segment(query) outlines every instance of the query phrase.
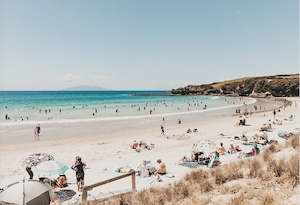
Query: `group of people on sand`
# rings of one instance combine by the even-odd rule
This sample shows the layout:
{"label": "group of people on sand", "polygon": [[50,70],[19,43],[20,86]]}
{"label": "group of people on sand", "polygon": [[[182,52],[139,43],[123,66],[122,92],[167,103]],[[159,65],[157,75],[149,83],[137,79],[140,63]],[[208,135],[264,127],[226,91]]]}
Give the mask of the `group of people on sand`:
{"label": "group of people on sand", "polygon": [[157,166],[153,166],[149,165],[145,159],[142,164],[138,167],[138,175],[142,176],[143,177],[148,177],[154,175],[158,175],[162,176],[167,174],[167,170],[166,165],[161,159],[156,160]]}
{"label": "group of people on sand", "polygon": [[[77,187],[78,191],[82,190],[83,187],[85,183],[84,184],[85,173],[84,169],[86,168],[86,164],[81,160],[81,157],[77,156],[76,156],[74,165],[71,166],[71,170],[72,168],[75,172],[76,179],[77,183]],[[43,177],[39,177],[39,181],[50,184],[52,187],[53,188],[64,188],[68,186],[67,178],[65,174],[61,174],[55,179],[50,179]],[[28,165],[27,167],[26,165],[26,171],[28,174],[30,179],[32,180],[34,176],[32,169],[32,166]]]}
{"label": "group of people on sand", "polygon": [[133,149],[137,151],[138,152],[139,152],[143,149],[150,150],[154,148],[154,144],[151,143],[150,145],[144,141],[140,140],[142,141],[139,142],[135,140],[134,140],[132,144],[129,145],[131,149]]}
{"label": "group of people on sand", "polygon": [[203,158],[204,153],[199,151],[192,151],[190,158],[186,157],[188,156],[182,156],[184,157],[180,160],[183,161],[187,161],[198,162],[202,160]]}
{"label": "group of people on sand", "polygon": [[222,155],[226,154],[224,153],[228,153],[230,154],[240,152],[242,151],[237,144],[235,147],[233,144],[230,144],[230,146],[227,150],[227,152],[223,144],[223,142],[221,142],[220,145],[219,149],[218,147],[218,152]]}

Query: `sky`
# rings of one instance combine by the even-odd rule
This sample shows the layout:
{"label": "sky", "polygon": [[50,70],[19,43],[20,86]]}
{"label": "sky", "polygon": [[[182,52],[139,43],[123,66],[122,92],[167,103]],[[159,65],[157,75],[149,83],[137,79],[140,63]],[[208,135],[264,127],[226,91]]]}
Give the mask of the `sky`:
{"label": "sky", "polygon": [[0,90],[57,90],[80,85],[100,86],[107,89],[124,90],[167,90],[192,84],[208,83],[242,77],[279,74],[299,73],[299,6],[298,0],[251,0],[246,1],[236,0],[192,0],[188,1],[174,0],[154,0],[150,1],[142,0],[91,0],[87,1],[67,0],[30,0],[22,1],[0,0]]}

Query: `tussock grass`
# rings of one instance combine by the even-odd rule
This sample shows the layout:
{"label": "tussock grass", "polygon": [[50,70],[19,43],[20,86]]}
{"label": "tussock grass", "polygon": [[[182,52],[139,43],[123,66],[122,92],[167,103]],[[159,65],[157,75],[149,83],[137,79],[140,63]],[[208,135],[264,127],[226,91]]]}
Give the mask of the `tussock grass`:
{"label": "tussock grass", "polygon": [[268,193],[267,193],[263,195],[261,199],[261,203],[259,204],[264,205],[275,205],[275,199],[274,194]]}
{"label": "tussock grass", "polygon": [[243,196],[242,194],[238,196],[231,199],[230,203],[227,204],[229,205],[243,205],[247,203],[245,203],[245,199],[244,194]]}
{"label": "tussock grass", "polygon": [[[278,161],[274,159],[274,154],[285,148],[290,147],[299,151],[299,136],[293,136],[284,146],[272,144],[260,155],[249,159],[237,161],[208,170],[199,170],[188,173],[183,179],[168,186],[163,188],[155,188],[155,187],[132,194],[125,194],[100,201],[94,204],[105,205],[173,205],[180,204],[193,205],[220,204],[227,204],[238,205],[249,204],[254,201],[254,204],[269,205],[278,204],[281,198],[291,193],[296,186],[299,185],[299,152],[287,159]],[[232,196],[224,203],[223,199],[214,201],[214,198],[220,194]],[[238,179],[249,180],[246,184],[239,183]],[[275,192],[279,189],[285,193],[281,195],[279,191]]]}

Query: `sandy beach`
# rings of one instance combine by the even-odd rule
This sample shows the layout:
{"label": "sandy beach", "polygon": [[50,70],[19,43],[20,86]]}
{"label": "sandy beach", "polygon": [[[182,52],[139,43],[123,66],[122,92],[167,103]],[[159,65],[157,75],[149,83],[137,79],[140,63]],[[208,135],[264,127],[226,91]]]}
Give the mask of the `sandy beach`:
{"label": "sandy beach", "polygon": [[[163,177],[161,182],[157,182],[154,178],[149,179],[137,177],[137,189],[141,190],[150,186],[162,186],[177,180],[193,169],[178,165],[179,160],[184,156],[191,153],[192,145],[200,140],[208,139],[218,144],[223,141],[226,148],[230,146],[233,136],[241,136],[244,132],[248,137],[260,132],[259,128],[270,119],[274,120],[272,111],[251,114],[246,118],[248,126],[236,126],[240,118],[233,115],[235,108],[230,108],[209,113],[193,113],[178,115],[167,116],[164,123],[160,117],[111,121],[49,124],[41,125],[41,141],[33,141],[33,130],[32,125],[1,127],[0,134],[0,187],[16,181],[28,176],[22,164],[22,160],[31,153],[44,152],[50,154],[57,160],[70,167],[75,162],[75,156],[81,156],[83,161],[87,164],[86,175],[86,185],[92,184],[111,177],[120,175],[115,170],[120,167],[129,167],[135,169],[145,160],[150,160],[154,165],[158,158],[166,163],[168,175],[173,177]],[[274,125],[272,132],[268,132],[269,138],[284,142],[281,138],[277,137],[277,133],[282,130],[291,131],[300,125],[299,108],[295,106],[295,102],[300,103],[299,98],[288,98],[293,104],[277,113],[276,118],[283,121],[283,125]],[[89,194],[89,199],[101,198],[113,194],[129,190],[131,186],[129,177],[93,190]],[[142,140],[156,145],[152,150],[144,150],[137,152],[128,147],[135,140]],[[76,190],[76,180],[74,171],[70,169],[66,173],[69,183],[73,183],[69,188]],[[236,159],[237,155],[223,155],[220,159],[223,164]],[[274,104],[257,100],[256,104],[265,103],[271,111]],[[293,121],[283,120],[292,114],[297,116]],[[166,134],[162,136],[160,128],[162,124],[165,128]],[[199,132],[187,134],[187,129],[195,129]],[[177,124],[178,119],[182,119],[182,124]],[[80,198],[80,191],[74,198]]]}

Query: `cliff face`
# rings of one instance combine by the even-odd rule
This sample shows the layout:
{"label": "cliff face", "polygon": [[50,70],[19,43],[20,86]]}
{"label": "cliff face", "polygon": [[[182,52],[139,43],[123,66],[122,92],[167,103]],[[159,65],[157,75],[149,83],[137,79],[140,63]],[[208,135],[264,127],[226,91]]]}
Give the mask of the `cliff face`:
{"label": "cliff face", "polygon": [[198,85],[190,85],[183,88],[173,89],[172,92],[173,94],[188,95],[224,95],[241,96],[245,96],[264,97],[270,95],[277,97],[284,97],[299,96],[299,74],[295,74],[293,75],[279,75],[273,76],[251,77],[238,79],[227,81],[208,84]]}

